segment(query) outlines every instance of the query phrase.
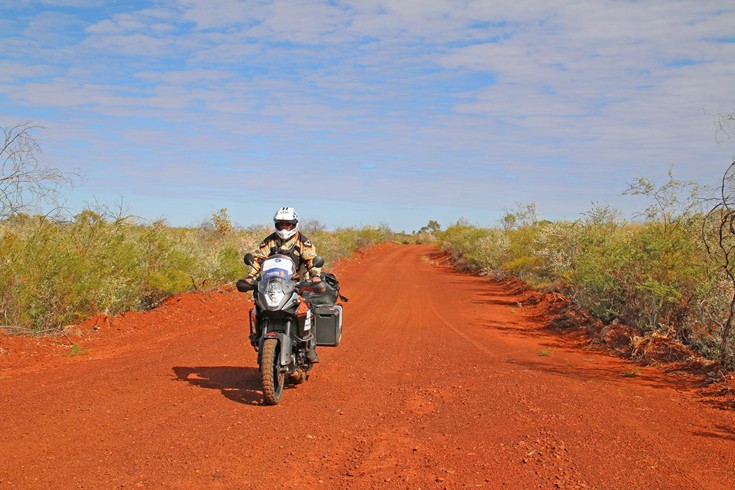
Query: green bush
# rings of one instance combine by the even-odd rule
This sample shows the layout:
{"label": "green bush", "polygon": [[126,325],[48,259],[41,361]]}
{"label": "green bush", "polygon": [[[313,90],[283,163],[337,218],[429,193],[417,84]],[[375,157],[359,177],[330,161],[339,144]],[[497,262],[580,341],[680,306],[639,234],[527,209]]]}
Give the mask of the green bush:
{"label": "green bush", "polygon": [[314,232],[309,232],[308,236],[315,245],[318,254],[324,257],[328,264],[342,258],[350,256],[357,250],[364,247],[388,241],[397,241],[397,235],[386,226],[367,226],[360,228],[340,228],[331,232],[322,229]]}
{"label": "green bush", "polygon": [[[82,320],[96,313],[113,314],[131,310],[144,310],[155,306],[167,297],[184,291],[199,290],[206,291],[244,276],[248,270],[242,260],[243,254],[254,249],[272,231],[268,228],[235,229],[223,208],[199,228],[172,228],[159,221],[145,226],[128,218],[110,219],[87,209],[68,222],[53,221],[40,216],[16,215],[0,224],[0,322],[5,325],[38,331],[53,330]],[[359,229],[342,229],[332,232],[320,230],[310,237],[317,246],[317,252],[329,262],[350,255],[360,247],[393,239],[395,235],[386,227],[366,227]]]}
{"label": "green bush", "polygon": [[673,332],[677,338],[710,356],[716,350],[718,330],[726,315],[732,288],[712,271],[716,266],[708,256],[701,237],[703,216],[688,209],[678,213],[667,210],[665,217],[657,218],[649,207],[646,221],[628,222],[619,218],[619,212],[606,208],[594,207],[582,220],[557,222],[504,219],[498,228],[476,228],[461,222],[438,234],[440,246],[461,266],[479,273],[499,276],[512,275],[520,278],[535,288],[565,292],[578,304],[606,322],[617,321],[639,327],[640,331]]}

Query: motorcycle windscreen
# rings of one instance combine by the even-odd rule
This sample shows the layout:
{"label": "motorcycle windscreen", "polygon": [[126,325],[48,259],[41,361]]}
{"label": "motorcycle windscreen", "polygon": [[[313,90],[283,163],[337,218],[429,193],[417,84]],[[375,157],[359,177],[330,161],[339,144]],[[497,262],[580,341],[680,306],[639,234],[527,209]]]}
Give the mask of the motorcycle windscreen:
{"label": "motorcycle windscreen", "polygon": [[268,279],[274,277],[279,277],[285,279],[290,279],[295,273],[294,263],[289,258],[281,257],[272,257],[263,262],[262,269],[262,275],[263,279]]}
{"label": "motorcycle windscreen", "polygon": [[268,279],[260,281],[258,285],[259,298],[262,298],[265,308],[272,311],[283,308],[287,302],[291,300],[294,294],[295,284],[291,279],[284,279],[274,274]]}

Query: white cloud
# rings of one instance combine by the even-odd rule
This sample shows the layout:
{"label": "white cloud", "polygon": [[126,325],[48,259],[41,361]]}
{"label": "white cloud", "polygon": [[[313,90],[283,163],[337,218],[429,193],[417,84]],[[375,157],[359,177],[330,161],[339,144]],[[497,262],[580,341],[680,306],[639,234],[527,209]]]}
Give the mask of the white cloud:
{"label": "white cloud", "polygon": [[227,28],[239,24],[249,24],[257,20],[260,16],[263,6],[258,2],[244,2],[237,0],[220,0],[216,2],[212,2],[207,0],[186,0],[179,3],[178,7],[183,13],[183,19],[194,23],[198,29],[203,30]]}
{"label": "white cloud", "polygon": [[106,0],[15,0],[15,4],[20,7],[54,7],[77,8],[89,8],[102,7],[107,3]]}
{"label": "white cloud", "polygon": [[175,85],[184,85],[210,83],[236,78],[235,71],[213,70],[207,70],[196,68],[190,70],[168,71],[164,72],[158,71],[154,71],[140,72],[135,75],[136,77],[156,83],[170,84]]}
{"label": "white cloud", "polygon": [[18,83],[22,80],[27,79],[32,79],[51,75],[56,71],[51,67],[40,65],[30,65],[17,61],[0,60],[0,82],[11,83]]}

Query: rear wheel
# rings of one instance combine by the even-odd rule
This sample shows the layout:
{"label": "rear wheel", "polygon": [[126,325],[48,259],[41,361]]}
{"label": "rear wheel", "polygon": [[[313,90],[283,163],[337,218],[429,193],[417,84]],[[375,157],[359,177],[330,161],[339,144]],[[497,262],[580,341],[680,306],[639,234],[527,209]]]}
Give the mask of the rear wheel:
{"label": "rear wheel", "polygon": [[263,345],[262,360],[260,368],[264,399],[265,404],[272,405],[278,404],[281,398],[285,382],[286,375],[279,369],[280,345],[277,339],[266,339]]}

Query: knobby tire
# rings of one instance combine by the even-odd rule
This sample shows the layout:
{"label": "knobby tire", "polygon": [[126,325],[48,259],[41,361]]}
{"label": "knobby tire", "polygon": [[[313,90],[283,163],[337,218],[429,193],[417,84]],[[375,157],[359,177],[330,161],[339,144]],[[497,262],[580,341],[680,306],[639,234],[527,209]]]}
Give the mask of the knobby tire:
{"label": "knobby tire", "polygon": [[262,361],[260,366],[264,400],[265,404],[270,405],[275,405],[280,401],[285,383],[286,374],[279,370],[280,347],[278,339],[266,339],[263,346]]}

